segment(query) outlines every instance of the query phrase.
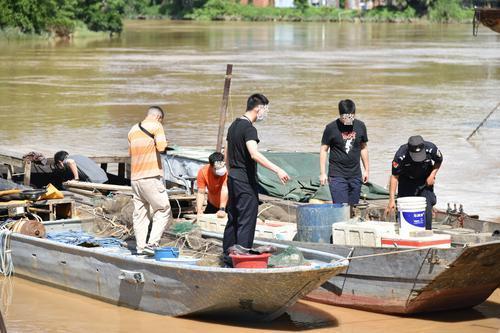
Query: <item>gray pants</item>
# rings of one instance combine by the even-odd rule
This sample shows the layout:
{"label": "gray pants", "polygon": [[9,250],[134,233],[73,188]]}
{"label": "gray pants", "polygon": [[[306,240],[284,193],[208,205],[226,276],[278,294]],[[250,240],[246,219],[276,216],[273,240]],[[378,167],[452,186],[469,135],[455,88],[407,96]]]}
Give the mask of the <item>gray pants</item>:
{"label": "gray pants", "polygon": [[[134,211],[133,216],[133,227],[136,239],[137,246],[136,247],[138,252],[142,252],[147,243],[149,245],[159,245],[160,240],[167,225],[171,214],[171,209],[168,196],[162,178],[158,177],[152,177],[131,181],[133,196]],[[148,231],[151,217],[153,224],[148,242],[146,243]]]}

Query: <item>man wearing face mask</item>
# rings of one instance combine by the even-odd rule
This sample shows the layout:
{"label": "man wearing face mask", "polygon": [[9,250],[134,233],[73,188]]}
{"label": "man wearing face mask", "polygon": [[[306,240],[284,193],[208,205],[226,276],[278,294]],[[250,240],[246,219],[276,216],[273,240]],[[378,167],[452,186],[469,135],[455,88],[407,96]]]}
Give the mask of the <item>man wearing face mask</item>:
{"label": "man wearing face mask", "polygon": [[[197,186],[198,190],[196,202],[198,217],[202,214],[212,214],[216,213],[218,218],[222,218],[226,216],[226,207],[228,199],[227,178],[227,171],[224,160],[224,155],[218,151],[209,156],[209,164],[206,165],[199,170],[197,176]],[[203,206],[205,199],[205,195],[208,191],[207,206],[203,212]]]}
{"label": "man wearing face mask", "polygon": [[267,116],[269,101],[263,94],[253,94],[248,98],[246,112],[242,117],[236,119],[228,129],[225,153],[226,157],[226,163],[229,167],[228,180],[229,205],[228,214],[228,221],[224,232],[223,247],[226,265],[231,266],[228,250],[231,246],[237,244],[250,249],[253,245],[259,203],[258,194],[257,163],[275,172],[282,183],[288,182],[289,176],[285,171],[270,161],[258,151],[257,146],[259,142],[257,130],[253,125],[256,121],[262,121]]}
{"label": "man wearing face mask", "polygon": [[[325,185],[329,183],[333,203],[347,203],[351,205],[359,204],[360,194],[362,182],[367,182],[369,177],[369,163],[367,143],[368,139],[366,127],[362,121],[355,119],[355,113],[356,107],[353,101],[346,99],[339,102],[339,111],[340,117],[326,126],[322,136],[320,152],[320,181],[321,185]],[[329,167],[328,178],[326,172],[326,160],[329,151]],[[361,158],[365,172],[363,178],[360,165]]]}
{"label": "man wearing face mask", "polygon": [[436,145],[431,142],[426,141],[419,135],[410,137],[407,144],[401,145],[394,157],[392,164],[392,173],[390,181],[390,197],[386,214],[395,210],[395,200],[396,186],[398,190],[398,197],[418,196],[426,198],[426,230],[432,230],[432,208],[436,203],[436,197],[434,193],[434,185],[436,175],[442,163],[443,159],[442,155]]}

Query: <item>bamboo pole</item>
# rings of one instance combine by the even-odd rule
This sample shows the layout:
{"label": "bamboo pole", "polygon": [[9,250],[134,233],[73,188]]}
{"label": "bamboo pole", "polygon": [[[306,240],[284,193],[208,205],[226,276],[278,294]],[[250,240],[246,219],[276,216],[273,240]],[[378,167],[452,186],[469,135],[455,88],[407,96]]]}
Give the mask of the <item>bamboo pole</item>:
{"label": "bamboo pole", "polygon": [[216,151],[221,153],[222,147],[226,116],[227,111],[229,94],[231,82],[232,74],[232,70],[233,64],[227,64],[223,94],[222,103],[221,102],[220,113],[219,124]]}
{"label": "bamboo pole", "polygon": [[132,190],[131,186],[114,185],[110,184],[105,184],[86,182],[72,180],[70,181],[64,182],[63,185],[69,187],[73,188],[77,188],[89,190],[115,191],[132,192]]}
{"label": "bamboo pole", "polygon": [[468,141],[478,130],[479,128],[483,126],[483,125],[486,121],[500,106],[500,101],[489,113],[475,129],[467,138],[466,140]]}

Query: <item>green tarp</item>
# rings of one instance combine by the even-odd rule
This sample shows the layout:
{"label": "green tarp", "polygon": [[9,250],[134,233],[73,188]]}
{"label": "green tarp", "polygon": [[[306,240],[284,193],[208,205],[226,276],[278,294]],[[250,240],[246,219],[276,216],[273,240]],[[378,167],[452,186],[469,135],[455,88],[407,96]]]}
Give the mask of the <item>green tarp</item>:
{"label": "green tarp", "polygon": [[[259,165],[258,170],[259,184],[263,193],[272,196],[294,201],[307,202],[311,199],[317,199],[327,201],[331,201],[331,196],[328,186],[320,186],[319,179],[319,153],[285,152],[262,152],[266,157],[274,163],[284,169],[292,179],[286,184],[282,184],[279,180],[275,173]],[[366,200],[385,199],[389,197],[388,191],[382,187],[372,183],[362,185],[361,198]]]}

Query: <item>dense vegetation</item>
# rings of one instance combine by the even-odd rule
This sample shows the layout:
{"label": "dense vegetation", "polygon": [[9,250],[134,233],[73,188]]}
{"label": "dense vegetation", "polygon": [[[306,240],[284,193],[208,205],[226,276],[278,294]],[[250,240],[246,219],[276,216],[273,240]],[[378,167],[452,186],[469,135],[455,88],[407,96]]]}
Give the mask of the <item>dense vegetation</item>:
{"label": "dense vegetation", "polygon": [[107,31],[111,33],[119,33],[122,29],[122,17],[124,13],[125,5],[124,0],[12,0],[0,0],[0,29],[13,28],[17,29],[23,33],[32,34],[51,33],[63,37],[69,36],[74,31],[77,26],[85,26],[92,31]]}
{"label": "dense vegetation", "polygon": [[[122,32],[122,18],[164,18],[206,20],[289,21],[339,21],[352,20],[387,22],[403,22],[422,18],[438,22],[447,22],[471,20],[473,11],[464,7],[463,0],[393,0],[391,6],[380,7],[370,10],[358,11],[327,7],[310,7],[307,0],[294,0],[295,8],[277,8],[271,7],[263,8],[241,5],[238,0],[0,0],[0,30],[5,31],[11,28],[24,34],[39,34],[46,33],[62,37],[68,37],[79,27],[94,31],[106,31],[111,34]],[[340,0],[341,8],[345,0]]]}
{"label": "dense vegetation", "polygon": [[435,22],[460,22],[472,20],[473,15],[473,9],[465,8],[460,0],[401,0],[393,1],[393,6],[385,6],[363,11],[350,10],[328,7],[312,7],[300,0],[295,0],[295,8],[260,8],[241,5],[231,0],[208,0],[202,8],[194,9],[193,13],[186,16],[189,18],[199,20],[234,20],[257,21],[269,20],[276,21],[352,21],[356,20],[378,22],[409,22],[420,19],[428,19]]}

